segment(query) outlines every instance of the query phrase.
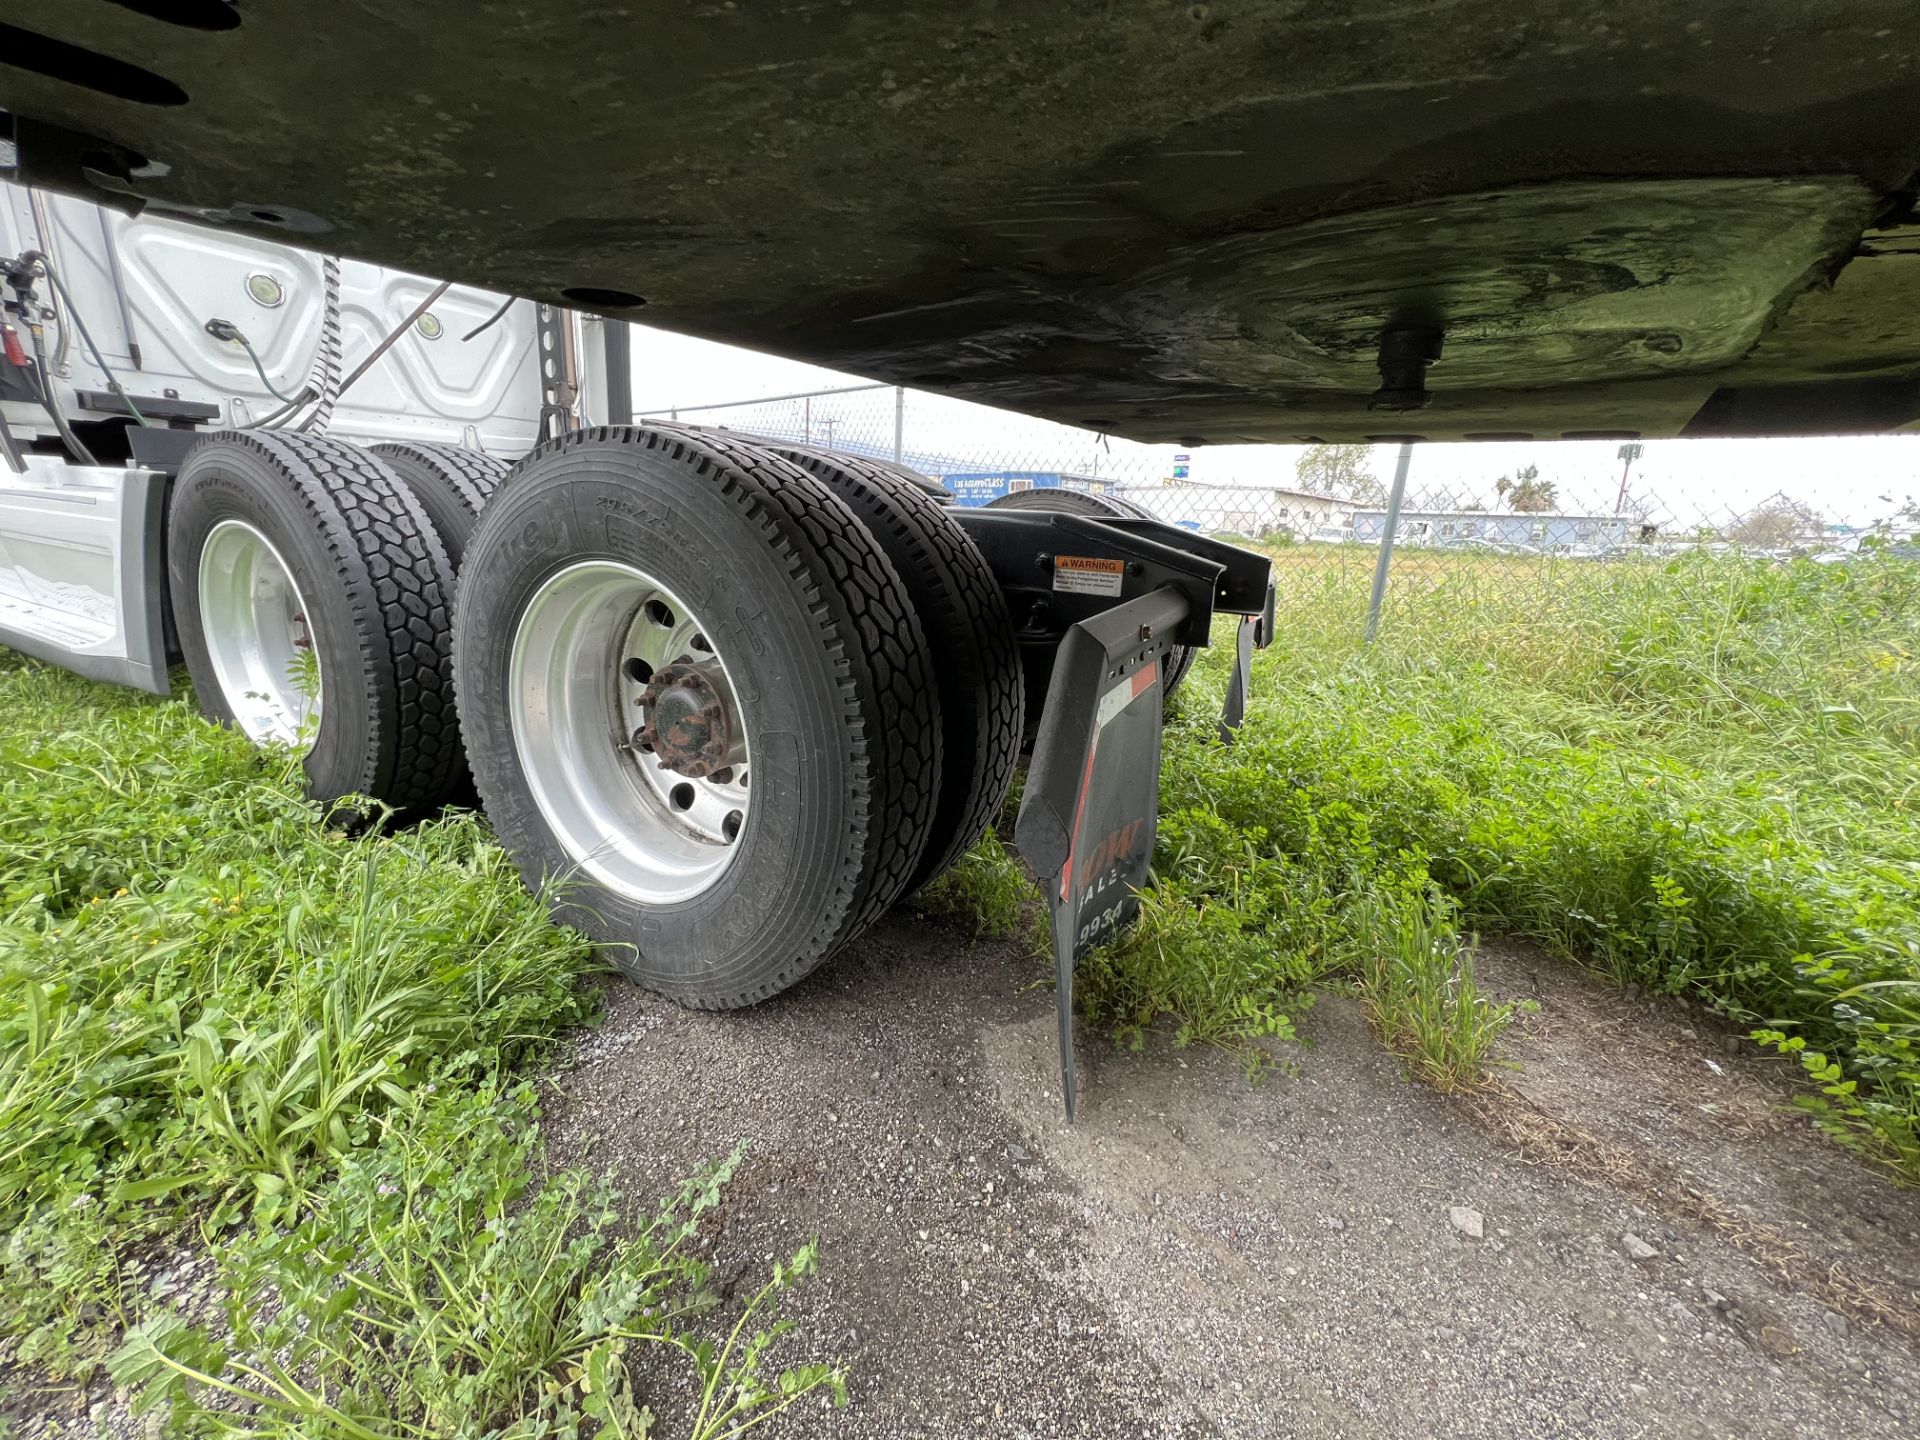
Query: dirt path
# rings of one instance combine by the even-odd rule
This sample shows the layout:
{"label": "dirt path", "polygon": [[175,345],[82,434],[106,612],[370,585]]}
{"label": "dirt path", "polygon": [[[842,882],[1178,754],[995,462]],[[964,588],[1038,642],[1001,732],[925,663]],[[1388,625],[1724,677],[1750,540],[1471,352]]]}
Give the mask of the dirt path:
{"label": "dirt path", "polygon": [[1920,1321],[1920,1196],[1878,1181],[1786,1113],[1767,1062],[1730,1052],[1673,1006],[1629,1002],[1522,953],[1486,957],[1489,983],[1541,1003],[1512,1036],[1510,1093],[1476,1106],[1407,1083],[1345,999],[1322,1001],[1292,1069],[1253,1089],[1226,1056],[1082,1044],[1082,1118],[1070,1132],[1060,1121],[1050,997],[1016,953],[902,919],[889,922],[794,993],[739,1015],[696,1015],[624,986],[613,990],[610,1019],[554,1078],[554,1149],[660,1179],[750,1141],[715,1260],[748,1281],[811,1234],[822,1240],[825,1272],[791,1313],[853,1364],[853,1403],[843,1411],[810,1410],[783,1433],[807,1436],[1887,1436],[1920,1434],[1920,1350],[1895,1327]]}

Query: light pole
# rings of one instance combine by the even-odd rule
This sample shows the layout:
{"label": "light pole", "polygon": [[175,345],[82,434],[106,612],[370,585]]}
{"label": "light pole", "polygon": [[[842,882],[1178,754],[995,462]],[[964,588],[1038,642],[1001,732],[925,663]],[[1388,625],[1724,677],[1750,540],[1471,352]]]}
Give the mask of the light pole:
{"label": "light pole", "polygon": [[1631,467],[1643,454],[1643,446],[1636,442],[1630,442],[1620,446],[1616,456],[1624,461],[1622,475],[1614,512],[1616,516],[1623,512],[1628,493],[1628,484]]}

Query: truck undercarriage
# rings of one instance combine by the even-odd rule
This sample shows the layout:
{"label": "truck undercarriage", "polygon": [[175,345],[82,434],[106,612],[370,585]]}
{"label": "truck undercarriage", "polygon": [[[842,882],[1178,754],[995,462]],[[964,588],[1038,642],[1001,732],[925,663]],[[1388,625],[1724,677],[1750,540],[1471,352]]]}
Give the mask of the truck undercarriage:
{"label": "truck undercarriage", "polygon": [[1587,0],[1461,0],[1429,5],[1242,0],[1213,3],[681,3],[625,9],[437,0],[318,8],[291,0],[12,0],[0,31],[0,90],[28,181],[736,343],[1133,437],[1186,443],[1382,436],[1714,435],[1898,430],[1920,422],[1916,171],[1920,171],[1920,17],[1901,0],[1811,10],[1796,0],[1594,4]]}
{"label": "truck undercarriage", "polygon": [[1220,612],[1243,614],[1236,686],[1271,629],[1269,562],[1094,493],[1016,494],[993,508],[961,510],[942,487],[896,464],[689,425],[589,425],[630,406],[626,326],[156,219],[127,220],[71,198],[0,185],[0,450],[0,643],[93,676],[166,694],[181,663],[208,717],[302,757],[309,793],[349,826],[479,800],[526,881],[636,979],[694,1006],[741,1006],[781,990],[964,857],[999,813],[1023,753],[1033,757],[1020,843],[1050,883],[1064,1018],[1070,1014],[1074,962],[1128,921],[1152,851],[1162,707]]}

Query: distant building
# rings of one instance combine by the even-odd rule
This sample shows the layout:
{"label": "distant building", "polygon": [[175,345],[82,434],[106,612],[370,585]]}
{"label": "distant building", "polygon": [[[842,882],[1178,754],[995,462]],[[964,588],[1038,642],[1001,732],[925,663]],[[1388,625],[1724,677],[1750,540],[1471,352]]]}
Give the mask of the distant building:
{"label": "distant building", "polygon": [[1163,522],[1201,531],[1260,539],[1286,533],[1305,540],[1318,532],[1346,528],[1355,509],[1351,503],[1329,495],[1288,488],[1172,483],[1155,486],[1130,486],[1118,493]]}
{"label": "distant building", "polygon": [[[1639,538],[1641,523],[1632,516],[1612,515],[1402,509],[1395,544],[1471,548],[1477,543],[1547,553],[1571,550],[1604,550],[1624,546]],[[1358,508],[1351,515],[1354,540],[1377,544],[1385,533],[1385,508]]]}
{"label": "distant building", "polygon": [[1087,493],[1106,494],[1115,491],[1115,482],[1109,479],[1059,472],[1013,470],[986,472],[948,473],[938,477],[943,486],[951,492],[961,506],[982,506],[1005,495],[1028,490],[1065,489]]}

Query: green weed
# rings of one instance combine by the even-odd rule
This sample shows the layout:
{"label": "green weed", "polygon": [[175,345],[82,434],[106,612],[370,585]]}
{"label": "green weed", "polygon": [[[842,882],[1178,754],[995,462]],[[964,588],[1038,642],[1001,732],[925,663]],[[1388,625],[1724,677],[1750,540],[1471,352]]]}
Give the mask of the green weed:
{"label": "green weed", "polygon": [[[1529,940],[1655,990],[1697,996],[1774,1046],[1792,1040],[1813,1082],[1807,1102],[1829,1128],[1910,1179],[1920,1179],[1920,579],[1920,565],[1885,556],[1848,565],[1778,564],[1707,555],[1600,565],[1503,557],[1435,557],[1434,569],[1396,580],[1377,645],[1360,644],[1367,573],[1309,554],[1281,561],[1282,601],[1275,645],[1256,660],[1254,706],[1235,746],[1217,746],[1197,698],[1169,732],[1158,865],[1166,903],[1233,910],[1236,930],[1270,947],[1221,945],[1218,920],[1154,918],[1101,963],[1111,972],[1089,989],[1100,1017],[1124,1032],[1158,1012],[1193,1036],[1234,1034],[1233,1007],[1249,1000],[1284,1012],[1317,976],[1362,967],[1353,938],[1373,933],[1381,955],[1399,955],[1398,921],[1381,941],[1372,920],[1429,877],[1466,927]],[[1203,653],[1191,687],[1218,686],[1225,673],[1225,646]],[[1234,980],[1213,984],[1211,950]],[[1166,935],[1191,936],[1170,958]]]}
{"label": "green weed", "polygon": [[[0,1266],[0,1343],[9,1359],[83,1377],[124,1334],[134,1338],[115,1366],[172,1409],[183,1432],[288,1435],[641,1433],[617,1357],[635,1337],[676,1345],[716,1396],[707,1420],[732,1426],[772,1412],[785,1396],[838,1378],[813,1369],[761,1384],[765,1306],[813,1265],[810,1249],[775,1271],[774,1289],[746,1309],[732,1345],[703,1349],[646,1295],[698,1293],[705,1281],[666,1219],[623,1239],[611,1224],[611,1182],[579,1171],[540,1177],[531,1101],[494,1099],[510,1072],[596,1008],[580,978],[600,967],[581,937],[554,926],[474,816],[454,815],[397,832],[329,830],[302,793],[299,761],[203,723],[188,704],[112,690],[0,653]],[[219,1257],[228,1335],[218,1343],[154,1306],[134,1262],[197,1243]],[[722,1171],[671,1210],[695,1219]],[[244,1420],[216,1396],[262,1407]]]}
{"label": "green weed", "polygon": [[1370,1018],[1388,1049],[1405,1059],[1414,1074],[1443,1092],[1474,1088],[1491,1063],[1494,1045],[1512,1017],[1514,1004],[1494,1004],[1481,997],[1474,978],[1474,942],[1459,932],[1452,902],[1421,889],[1365,896],[1352,908],[1345,947]]}
{"label": "green weed", "polygon": [[995,831],[990,828],[978,844],[948,870],[912,898],[913,908],[928,917],[967,925],[975,938],[1010,939],[1036,935],[1039,924],[1041,897],[1015,855],[1008,850]]}
{"label": "green weed", "polygon": [[382,1140],[352,1155],[285,1225],[243,1228],[217,1251],[226,1322],[216,1333],[166,1309],[137,1325],[108,1363],[115,1380],[136,1388],[138,1409],[162,1411],[176,1433],[317,1440],[372,1440],[405,1435],[643,1436],[655,1418],[635,1393],[627,1368],[635,1352],[657,1347],[678,1354],[696,1370],[704,1399],[689,1440],[712,1440],[766,1420],[822,1386],[844,1399],[842,1373],[820,1364],[763,1374],[766,1351],[791,1328],[768,1314],[779,1293],[814,1270],[813,1246],[780,1263],[717,1347],[702,1320],[717,1307],[708,1267],[690,1252],[741,1155],[694,1178],[637,1230],[620,1223],[613,1177],[577,1169],[545,1176],[529,1092],[497,1097],[484,1089],[413,1101],[389,1117]]}

